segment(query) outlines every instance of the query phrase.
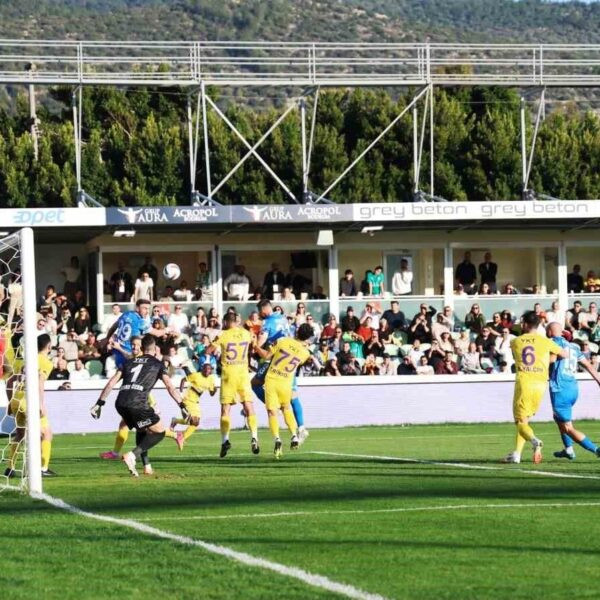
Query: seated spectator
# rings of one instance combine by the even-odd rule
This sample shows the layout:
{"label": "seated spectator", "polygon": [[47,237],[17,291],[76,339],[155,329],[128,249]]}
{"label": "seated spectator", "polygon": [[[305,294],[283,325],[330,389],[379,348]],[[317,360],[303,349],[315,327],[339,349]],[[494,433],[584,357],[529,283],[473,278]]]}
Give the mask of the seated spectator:
{"label": "seated spectator", "polygon": [[87,337],[84,344],[80,346],[79,353],[79,359],[84,363],[89,360],[98,359],[102,356],[97,346],[95,334],[90,333]]}
{"label": "seated spectator", "polygon": [[172,286],[168,285],[169,286],[166,286],[161,297],[159,298],[159,302],[173,302],[174,300],[174,290]]}
{"label": "seated spectator", "polygon": [[426,318],[430,328],[432,324],[433,318],[438,311],[432,306],[422,303],[419,308],[419,312],[418,315],[424,315]]}
{"label": "seated spectator", "polygon": [[122,313],[120,306],[117,304],[113,304],[111,308],[111,313],[104,316],[100,329],[102,335],[105,337],[107,333],[120,317]]}
{"label": "seated spectator", "polygon": [[235,265],[233,272],[224,279],[223,286],[228,300],[239,301],[245,301],[249,298],[250,280],[246,274],[244,265]]}
{"label": "seated spectator", "polygon": [[57,320],[57,334],[62,335],[67,333],[72,330],[74,331],[74,320],[71,313],[70,309],[66,306],[62,306],[60,310],[59,317]]}
{"label": "seated spectator", "polygon": [[590,302],[587,310],[580,319],[580,329],[585,330],[589,333],[589,332],[598,319],[599,313],[598,315],[597,304],[594,302]]}
{"label": "seated spectator", "polygon": [[567,312],[566,319],[566,328],[571,332],[579,330],[580,326],[580,319],[582,319],[584,315],[582,308],[582,304],[580,301],[576,300],[573,305],[573,308]]}
{"label": "seated spectator", "polygon": [[508,282],[510,283],[506,283],[502,291],[502,294],[507,295],[516,295],[520,293],[518,289],[514,287],[513,283]]}
{"label": "seated spectator", "polygon": [[594,270],[589,270],[586,275],[584,282],[584,291],[588,293],[595,293],[600,286],[600,280],[596,274]]}
{"label": "seated spectator", "polygon": [[490,252],[486,252],[484,256],[484,262],[479,264],[478,269],[482,286],[487,284],[491,293],[495,294],[497,290],[496,281],[498,267],[496,263],[492,262],[492,256]]}
{"label": "seated spectator", "polygon": [[75,369],[70,373],[69,378],[70,381],[86,381],[90,379],[90,375],[89,371],[85,368],[84,363],[80,360],[75,361]]}
{"label": "seated spectator", "polygon": [[328,338],[329,340],[329,345],[331,352],[337,355],[338,352],[341,351],[343,344],[343,333],[342,328],[338,326],[335,330],[335,334],[332,338]]}
{"label": "seated spectator", "polygon": [[253,293],[249,300],[255,301],[257,302],[264,298],[264,295],[262,291],[262,288],[255,288]]}
{"label": "seated spectator", "polygon": [[496,337],[495,344],[495,350],[498,360],[505,363],[507,365],[509,370],[511,370],[514,363],[514,359],[510,345],[515,336],[511,333],[509,329],[505,327],[502,330],[500,336]]}
{"label": "seated spectator", "polygon": [[474,342],[470,342],[468,348],[467,352],[462,355],[461,362],[461,371],[468,374],[480,374],[485,372],[481,365],[481,355],[477,348],[477,344]]}
{"label": "seated spectator", "polygon": [[[190,320],[189,326],[189,330],[192,336],[196,338],[201,335],[200,331],[206,329],[208,321],[204,310],[202,307],[198,307],[194,316]],[[258,315],[258,314],[255,310],[255,314]]]}
{"label": "seated spectator", "polygon": [[58,363],[58,360],[63,359],[66,361],[65,355],[65,351],[63,347],[58,347],[56,351],[56,357],[52,360],[53,364],[53,367],[56,368]]}
{"label": "seated spectator", "polygon": [[70,305],[72,312],[77,313],[79,312],[81,308],[87,308],[84,292],[80,289],[76,290],[72,299]]}
{"label": "seated spectator", "polygon": [[424,355],[424,351],[421,348],[421,343],[418,338],[413,341],[412,346],[407,355],[410,359],[413,365],[416,367],[418,363],[421,356]]}
{"label": "seated spectator", "polygon": [[359,334],[351,329],[348,331],[343,333],[343,337],[342,338],[343,342],[348,342],[350,345],[350,349],[356,358],[364,358],[362,350],[363,345],[365,341],[363,337]]}
{"label": "seated spectator", "polygon": [[583,340],[581,343],[581,351],[584,357],[589,361],[591,358],[591,351],[588,340]]}
{"label": "seated spectator", "polygon": [[336,357],[331,357],[333,358],[329,359],[325,365],[324,372],[324,376],[340,376],[342,375],[338,367],[338,362]]}
{"label": "seated spectator", "polygon": [[208,319],[208,326],[204,332],[209,336],[211,342],[220,334],[221,330],[220,326],[219,321],[216,317],[212,317]]}
{"label": "seated spectator", "polygon": [[324,292],[323,286],[317,285],[314,292],[310,296],[311,299],[316,300],[323,300],[327,299],[327,295]]}
{"label": "seated spectator", "polygon": [[480,353],[488,358],[493,360],[495,357],[495,348],[496,350],[495,337],[491,333],[491,329],[487,325],[482,328],[481,333],[477,337],[475,341],[477,348]]}
{"label": "seated spectator", "polygon": [[307,315],[306,310],[306,305],[302,302],[298,303],[294,317],[294,322],[297,327],[306,322]]}
{"label": "seated spectator", "polygon": [[380,323],[378,332],[378,336],[381,343],[385,345],[393,343],[392,338],[393,330],[389,327],[387,319],[382,317],[380,320]]}
{"label": "seated spectator", "polygon": [[479,287],[477,293],[479,295],[490,295],[492,294],[492,290],[489,284],[487,283],[482,283]]}
{"label": "seated spectator", "polygon": [[433,340],[430,347],[424,354],[428,364],[435,368],[438,362],[443,360],[445,355],[444,351],[441,350],[438,340]]}
{"label": "seated spectator", "polygon": [[455,325],[455,317],[452,308],[449,306],[444,306],[442,313],[443,318],[443,322],[450,332],[454,331]]}
{"label": "seated spectator", "polygon": [[399,270],[394,273],[392,280],[392,293],[396,296],[407,295],[412,294],[413,273],[409,267],[408,260],[401,258]]}
{"label": "seated spectator", "polygon": [[371,354],[367,354],[366,357],[365,362],[362,369],[362,375],[379,375],[379,368],[377,364],[375,355]]}
{"label": "seated spectator", "polygon": [[367,318],[371,317],[371,326],[374,330],[379,328],[379,322],[382,315],[378,305],[374,303],[367,303],[363,312],[361,315],[360,322],[363,323]]}
{"label": "seated spectator", "polygon": [[344,272],[344,277],[340,281],[339,291],[340,297],[353,297],[357,295],[358,291],[352,270],[348,269]]}
{"label": "seated spectator", "polygon": [[492,336],[496,337],[500,335],[502,331],[503,327],[501,315],[499,312],[495,312],[492,317],[492,321],[487,325],[489,328]]}
{"label": "seated spectator", "polygon": [[67,361],[61,357],[57,362],[57,366],[50,372],[48,379],[51,380],[68,380],[70,375],[67,366]]}
{"label": "seated spectator", "polygon": [[465,325],[472,333],[480,334],[482,329],[486,324],[486,320],[484,316],[481,312],[480,308],[478,304],[473,304],[469,313],[465,317]]}
{"label": "seated spectator", "polygon": [[65,360],[68,362],[73,362],[79,359],[79,338],[74,330],[70,330],[67,334],[66,339],[60,342],[59,347],[62,347],[65,353]]}
{"label": "seated spectator", "polygon": [[193,354],[193,358],[195,361],[199,361],[201,355],[206,352],[211,344],[210,337],[206,334],[202,334],[199,339],[194,345],[192,349]]}
{"label": "seated spectator", "polygon": [[429,364],[428,361],[427,356],[424,355],[420,357],[418,365],[416,367],[416,374],[421,375],[434,375],[434,367]]}
{"label": "seated spectator", "polygon": [[465,329],[463,329],[460,334],[458,339],[454,341],[455,350],[458,356],[463,356],[468,350],[470,342],[470,338],[469,331]]}
{"label": "seated spectator", "polygon": [[416,368],[411,359],[408,355],[403,357],[402,361],[399,365],[397,369],[397,375],[416,375]]}
{"label": "seated spectator", "polygon": [[590,363],[594,366],[596,371],[600,371],[600,355],[596,353],[592,353],[590,360]]}
{"label": "seated spectator", "polygon": [[567,288],[569,293],[579,293],[583,292],[584,288],[584,280],[581,274],[581,267],[579,264],[575,264],[572,273],[567,274]]}
{"label": "seated spectator", "polygon": [[134,290],[133,301],[134,303],[141,299],[144,299],[152,302],[154,298],[154,283],[148,272],[143,271],[141,275],[136,281],[134,285]]}
{"label": "seated spectator", "polygon": [[588,335],[591,342],[598,344],[600,343],[600,315],[597,320],[592,326],[590,330]]}
{"label": "seated spectator", "polygon": [[371,338],[373,331],[372,325],[372,321],[371,317],[367,317],[360,325],[356,331],[357,334],[363,339],[366,344]]}
{"label": "seated spectator", "polygon": [[475,266],[471,261],[471,252],[466,251],[462,262],[457,265],[455,272],[455,279],[457,282],[457,289],[460,284],[461,287],[466,293],[471,294],[475,292],[476,288],[477,273]]}
{"label": "seated spectator", "polygon": [[361,371],[360,367],[354,355],[351,351],[349,342],[344,340],[342,350],[337,354],[337,358],[340,371],[343,375],[359,375]]}
{"label": "seated spectator", "polygon": [[327,320],[327,324],[323,328],[321,334],[321,338],[325,339],[329,339],[335,337],[335,331],[337,327],[337,321],[335,315],[330,314]]}
{"label": "seated spectator", "polygon": [[431,331],[426,314],[419,312],[414,318],[409,328],[408,337],[410,342],[417,340],[423,343],[430,343],[432,339],[431,335]]}
{"label": "seated spectator", "polygon": [[461,297],[462,296],[466,296],[468,295],[464,288],[463,284],[459,283],[458,283],[454,292],[454,295]]}
{"label": "seated spectator", "polygon": [[119,262],[117,271],[110,276],[109,284],[113,302],[125,303],[130,301],[134,290],[134,286],[132,277],[125,269],[124,262]]}
{"label": "seated spectator", "polygon": [[369,273],[366,278],[369,289],[368,295],[373,296],[382,296],[385,292],[385,277],[383,271],[383,267],[379,265],[374,269],[374,272]]}
{"label": "seated spectator", "polygon": [[380,367],[379,371],[379,375],[386,376],[396,375],[396,368],[394,364],[391,359],[391,355],[384,353],[382,357],[383,361]]}
{"label": "seated spectator", "polygon": [[450,332],[443,332],[439,341],[439,348],[444,352],[450,351],[449,352],[455,353],[455,347],[454,342],[451,336]]}
{"label": "seated spectator", "polygon": [[151,311],[151,320],[160,319],[163,323],[166,328],[166,326],[168,321],[169,315],[165,312],[161,306],[154,305]]}
{"label": "seated spectator", "polygon": [[247,319],[244,324],[245,328],[257,336],[260,334],[262,327],[262,321],[260,318],[258,311],[252,311]]}
{"label": "seated spectator", "polygon": [[315,355],[319,362],[324,366],[330,358],[330,350],[328,341],[324,339],[321,339],[316,350],[315,351]]}
{"label": "seated spectator", "polygon": [[299,371],[299,375],[305,377],[312,377],[319,376],[323,370],[325,364],[320,361],[315,353],[311,353],[310,357],[304,364],[300,366]]}
{"label": "seated spectator", "polygon": [[306,314],[306,321],[313,329],[313,336],[307,341],[311,344],[316,344],[320,337],[322,329],[320,323],[318,323],[311,314]]}
{"label": "seated spectator", "polygon": [[178,289],[173,292],[173,297],[176,302],[191,302],[192,298],[192,290],[188,289],[186,280],[182,280]]}
{"label": "seated spectator", "polygon": [[398,301],[394,300],[390,302],[390,308],[385,311],[384,312],[381,318],[387,321],[391,330],[393,331],[397,329],[403,329],[403,330],[407,328],[407,323],[405,315],[400,309]]}
{"label": "seated spectator", "polygon": [[173,374],[175,376],[186,376],[182,366],[185,361],[178,353],[176,346],[169,346],[165,357],[173,368],[174,369]]}
{"label": "seated spectator", "polygon": [[341,326],[343,331],[348,331],[352,325],[353,330],[357,330],[360,325],[360,320],[355,316],[353,307],[349,306],[346,311],[346,315],[341,319]]}
{"label": "seated spectator", "polygon": [[458,365],[454,362],[452,352],[446,352],[443,360],[437,363],[437,365],[435,369],[435,373],[440,375],[457,374],[458,372]]}
{"label": "seated spectator", "polygon": [[363,347],[363,355],[366,356],[369,354],[373,354],[376,357],[382,357],[384,350],[384,344],[380,341],[379,336],[378,330],[372,330],[370,338],[365,340]]}
{"label": "seated spectator", "polygon": [[565,322],[565,313],[560,308],[560,303],[556,300],[551,303],[551,310],[546,312],[546,316],[548,323],[556,322],[561,324],[564,328]]}
{"label": "seated spectator", "polygon": [[433,340],[441,341],[442,334],[451,332],[447,324],[443,313],[438,313],[435,321],[431,327],[431,334]]}
{"label": "seated spectator", "polygon": [[408,343],[408,334],[404,331],[399,329],[395,329],[392,334],[391,341],[394,345],[399,346],[404,345]]}
{"label": "seated spectator", "polygon": [[89,313],[85,307],[81,307],[75,317],[73,324],[73,328],[79,337],[81,341],[87,339],[87,335],[91,332],[92,326],[92,322]]}
{"label": "seated spectator", "polygon": [[56,295],[57,297],[56,291],[53,285],[47,285],[45,292],[40,301],[39,307],[41,313],[44,308],[48,310],[48,314],[52,314],[55,319],[57,315],[57,308],[55,303]]}
{"label": "seated spectator", "polygon": [[179,338],[183,335],[187,335],[189,327],[189,320],[187,314],[183,311],[183,307],[177,303],[174,308],[174,312],[170,314],[167,324],[168,328],[172,331],[176,338]]}
{"label": "seated spectator", "polygon": [[514,326],[514,319],[512,314],[509,310],[505,310],[501,312],[501,324],[503,328],[507,328],[512,331],[512,330]]}

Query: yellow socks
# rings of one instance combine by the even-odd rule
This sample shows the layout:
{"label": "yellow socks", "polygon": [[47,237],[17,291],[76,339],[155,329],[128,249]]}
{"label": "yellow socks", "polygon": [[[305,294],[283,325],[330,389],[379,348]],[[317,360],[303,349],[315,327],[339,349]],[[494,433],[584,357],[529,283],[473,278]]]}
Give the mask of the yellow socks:
{"label": "yellow socks", "polygon": [[189,425],[186,429],[183,435],[185,441],[186,440],[195,432],[197,428],[193,425]]}
{"label": "yellow socks", "polygon": [[517,428],[516,447],[515,451],[520,455],[522,452],[526,441],[531,441],[535,437],[532,429],[529,424],[525,423],[517,423]]}
{"label": "yellow socks", "polygon": [[258,430],[257,423],[257,419],[256,414],[252,414],[247,417],[248,425],[249,428],[251,432],[251,437],[257,439],[258,437],[257,428]]}
{"label": "yellow socks", "polygon": [[279,434],[280,430],[278,417],[275,415],[269,415],[268,419],[269,421],[269,428],[274,438],[279,438]]}
{"label": "yellow socks", "polygon": [[223,443],[229,439],[229,434],[231,425],[231,421],[230,416],[226,415],[222,415],[220,421],[220,429],[222,436]]}
{"label": "yellow socks", "polygon": [[51,440],[41,440],[41,466],[43,471],[48,470],[51,454]]}
{"label": "yellow socks", "polygon": [[123,446],[127,440],[129,435],[129,430],[127,426],[119,428],[117,434],[113,450],[114,453],[119,454]]}
{"label": "yellow socks", "polygon": [[165,431],[165,437],[172,438],[176,438],[177,433],[172,430],[168,429],[166,430]]}
{"label": "yellow socks", "polygon": [[292,435],[297,435],[297,423],[292,410],[289,405],[283,409],[283,414],[285,422],[289,430]]}

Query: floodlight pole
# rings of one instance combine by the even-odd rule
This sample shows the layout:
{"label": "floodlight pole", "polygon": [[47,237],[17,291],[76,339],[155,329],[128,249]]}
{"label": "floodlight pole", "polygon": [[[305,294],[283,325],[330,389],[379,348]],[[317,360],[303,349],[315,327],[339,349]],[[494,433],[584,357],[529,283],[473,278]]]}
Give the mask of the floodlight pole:
{"label": "floodlight pole", "polygon": [[429,100],[430,106],[430,193],[433,197],[435,195],[434,184],[434,95],[434,91],[433,84],[430,84]]}
{"label": "floodlight pole", "polygon": [[210,162],[210,157],[207,116],[205,83],[201,81],[200,92],[202,109],[203,125],[204,146],[207,187],[207,198],[212,199],[211,177]]}
{"label": "floodlight pole", "polygon": [[82,191],[81,170],[81,132],[82,110],[82,87],[78,86],[72,93],[72,106],[75,148],[75,159],[76,173],[77,195],[80,196]]}

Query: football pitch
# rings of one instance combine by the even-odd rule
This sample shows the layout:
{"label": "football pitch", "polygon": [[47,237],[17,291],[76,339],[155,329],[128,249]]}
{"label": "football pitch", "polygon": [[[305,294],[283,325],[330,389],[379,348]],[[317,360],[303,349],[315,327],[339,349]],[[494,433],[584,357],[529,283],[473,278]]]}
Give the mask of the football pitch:
{"label": "football pitch", "polygon": [[[533,466],[529,451],[520,465],[501,465],[498,460],[513,448],[513,425],[456,425],[354,428],[314,431],[299,452],[286,451],[281,461],[273,460],[270,434],[262,430],[262,454],[251,456],[247,432],[232,433],[233,450],[225,460],[218,458],[219,432],[196,433],[181,454],[168,439],[151,453],[156,474],[132,479],[121,462],[100,460],[97,453],[112,447],[113,435],[67,435],[55,437],[52,466],[61,476],[44,480],[45,493],[85,512],[75,513],[14,493],[0,493],[0,591],[5,598],[251,598],[523,598],[598,597],[600,588],[600,461],[577,447],[577,460],[569,463],[551,457],[560,440],[553,424],[536,424],[535,431],[545,441],[545,461]],[[581,422],[580,427],[593,439],[600,440],[600,422]]]}

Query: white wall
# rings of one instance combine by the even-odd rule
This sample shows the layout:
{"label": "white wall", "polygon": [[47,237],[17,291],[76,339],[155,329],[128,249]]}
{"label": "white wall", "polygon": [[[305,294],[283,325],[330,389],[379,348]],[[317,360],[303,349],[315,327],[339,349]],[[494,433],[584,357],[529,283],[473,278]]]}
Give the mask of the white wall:
{"label": "white wall", "polygon": [[62,244],[58,243],[46,244],[39,244],[35,243],[36,279],[37,299],[43,294],[47,285],[51,284],[55,285],[57,291],[62,291],[65,279],[60,270],[64,267],[69,265],[71,256],[77,256],[83,269],[87,269],[87,252],[85,244]]}

